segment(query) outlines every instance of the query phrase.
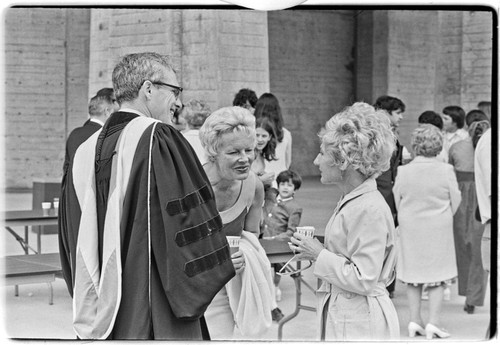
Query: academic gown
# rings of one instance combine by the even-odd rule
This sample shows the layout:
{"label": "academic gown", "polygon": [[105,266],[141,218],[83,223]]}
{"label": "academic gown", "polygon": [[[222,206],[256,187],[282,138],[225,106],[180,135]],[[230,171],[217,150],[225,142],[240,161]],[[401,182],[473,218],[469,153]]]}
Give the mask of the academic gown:
{"label": "academic gown", "polygon": [[[111,197],[110,188],[122,157],[133,157],[128,184],[123,186],[124,194],[118,222],[120,246],[117,280],[122,282],[116,291],[107,292],[105,288],[96,299],[96,311],[102,311],[100,298],[119,296],[117,312],[110,317],[111,332],[102,332],[98,335],[110,339],[146,339],[195,340],[208,339],[208,334],[202,315],[214,296],[235,274],[220,217],[217,211],[213,192],[208,179],[192,148],[175,128],[159,122],[146,128],[139,140],[135,151],[120,155],[118,143],[124,129],[139,116],[131,113],[117,112],[112,115],[101,131],[88,140],[96,140],[95,151],[95,180],[88,188],[95,188],[96,220],[100,283],[105,284],[110,279],[105,276],[114,262],[102,261],[109,249],[104,248],[109,231],[108,222],[114,221],[106,218]],[[83,259],[78,247],[85,237],[79,237],[79,231],[88,231],[79,224],[84,222],[81,205],[73,181],[78,172],[70,166],[62,188],[59,223],[61,263],[68,289],[74,300],[74,313],[79,314],[88,297],[74,281],[84,274],[86,265],[92,266]],[[75,315],[74,326],[78,336],[84,338],[77,330],[102,327],[90,311],[85,315]],[[95,337],[92,331],[85,333],[89,339]],[[78,299],[84,300],[76,308]],[[81,326],[82,322],[91,324]]]}

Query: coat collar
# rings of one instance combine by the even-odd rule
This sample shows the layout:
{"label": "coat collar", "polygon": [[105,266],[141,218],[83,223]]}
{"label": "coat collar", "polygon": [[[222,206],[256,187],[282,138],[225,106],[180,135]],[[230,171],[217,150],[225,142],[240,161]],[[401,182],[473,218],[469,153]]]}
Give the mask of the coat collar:
{"label": "coat collar", "polygon": [[364,194],[369,192],[376,191],[377,189],[376,179],[373,177],[367,179],[357,187],[349,193],[340,199],[335,212],[337,212],[348,202]]}

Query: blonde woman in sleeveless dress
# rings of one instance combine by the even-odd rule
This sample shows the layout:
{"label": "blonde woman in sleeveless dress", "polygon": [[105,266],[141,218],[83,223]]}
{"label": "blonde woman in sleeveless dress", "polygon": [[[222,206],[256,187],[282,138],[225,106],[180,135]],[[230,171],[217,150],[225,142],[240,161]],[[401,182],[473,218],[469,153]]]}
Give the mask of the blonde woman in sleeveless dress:
{"label": "blonde woman in sleeveless dress", "polygon": [[[264,189],[257,176],[251,169],[255,156],[254,150],[256,142],[255,131],[255,119],[248,110],[240,107],[228,107],[217,110],[209,116],[200,130],[200,138],[208,156],[208,162],[203,166],[214,191],[217,205],[223,224],[223,230],[227,236],[241,236],[243,231],[252,233],[256,238],[259,233],[261,210],[264,198]],[[236,331],[245,325],[237,325],[235,321],[236,318],[230,304],[229,290],[226,285],[215,297],[205,313],[208,329],[212,340],[224,340],[233,339]],[[245,270],[245,260],[241,250],[231,255],[237,276]]]}

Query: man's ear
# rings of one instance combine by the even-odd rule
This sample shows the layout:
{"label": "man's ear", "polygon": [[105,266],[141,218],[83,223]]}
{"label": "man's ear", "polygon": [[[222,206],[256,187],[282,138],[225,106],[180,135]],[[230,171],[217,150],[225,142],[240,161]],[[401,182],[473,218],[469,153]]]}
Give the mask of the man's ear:
{"label": "man's ear", "polygon": [[149,100],[152,96],[152,92],[153,84],[148,80],[147,80],[143,82],[139,91],[139,95],[143,94],[145,98]]}

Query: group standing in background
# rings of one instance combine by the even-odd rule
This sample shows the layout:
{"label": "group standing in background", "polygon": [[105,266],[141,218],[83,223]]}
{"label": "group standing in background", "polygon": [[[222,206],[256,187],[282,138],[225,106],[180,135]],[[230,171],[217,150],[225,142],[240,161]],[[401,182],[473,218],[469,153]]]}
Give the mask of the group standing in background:
{"label": "group standing in background", "polygon": [[[343,194],[325,229],[324,243],[297,233],[305,208],[294,198],[302,183],[302,177],[292,169],[292,134],[286,127],[277,95],[265,91],[260,97],[250,88],[239,89],[231,106],[212,111],[205,100],[192,99],[183,104],[179,101],[182,90],[169,58],[152,52],[126,55],[113,70],[113,87],[100,90],[89,102],[89,121],[71,133],[67,142],[59,219],[60,251],[64,277],[74,302],[74,329],[80,339],[255,340],[275,322],[285,317],[276,303],[281,299],[279,272],[284,264],[271,265],[258,238],[287,241],[299,259],[315,261],[313,273],[322,283],[317,292],[317,331],[320,340],[370,340],[399,339],[399,320],[392,300],[396,278],[404,284],[410,311],[408,336],[425,335],[427,339],[450,337],[439,316],[446,291],[458,276],[458,294],[465,297],[464,310],[470,314],[484,303],[489,269],[491,226],[491,149],[490,110],[466,112],[456,104],[445,107],[440,114],[429,109],[418,116],[418,127],[412,132],[411,153],[400,143],[397,130],[407,107],[400,99],[384,94],[371,105],[358,101],[331,117],[320,132],[320,152],[314,161],[321,174],[321,183],[337,185]],[[428,319],[422,318],[423,291],[428,291]],[[226,236],[239,237],[239,248],[232,253]],[[478,107],[490,109],[490,102],[479,102]]]}

